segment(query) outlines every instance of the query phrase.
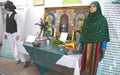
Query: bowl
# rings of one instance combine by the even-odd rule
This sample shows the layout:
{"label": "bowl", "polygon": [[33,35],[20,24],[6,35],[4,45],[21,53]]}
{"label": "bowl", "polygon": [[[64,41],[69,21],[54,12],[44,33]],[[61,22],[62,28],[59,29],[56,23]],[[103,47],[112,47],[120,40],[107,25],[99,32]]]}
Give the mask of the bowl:
{"label": "bowl", "polygon": [[32,45],[36,47],[40,46],[40,42],[32,42]]}

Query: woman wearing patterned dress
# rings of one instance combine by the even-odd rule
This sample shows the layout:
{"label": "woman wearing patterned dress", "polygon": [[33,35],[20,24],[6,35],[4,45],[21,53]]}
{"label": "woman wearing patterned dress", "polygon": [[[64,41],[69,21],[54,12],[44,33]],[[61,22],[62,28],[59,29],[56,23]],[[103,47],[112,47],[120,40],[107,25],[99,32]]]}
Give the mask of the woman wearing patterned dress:
{"label": "woman wearing patterned dress", "polygon": [[89,9],[89,13],[87,17],[86,17],[84,21],[81,35],[80,40],[81,45],[82,43],[82,57],[81,68],[81,72],[85,71],[89,74],[87,75],[96,75],[97,68],[99,60],[100,61],[101,61],[105,52],[107,43],[109,41],[109,37],[108,24],[106,18],[102,15],[101,8],[99,2],[95,1],[91,3]]}

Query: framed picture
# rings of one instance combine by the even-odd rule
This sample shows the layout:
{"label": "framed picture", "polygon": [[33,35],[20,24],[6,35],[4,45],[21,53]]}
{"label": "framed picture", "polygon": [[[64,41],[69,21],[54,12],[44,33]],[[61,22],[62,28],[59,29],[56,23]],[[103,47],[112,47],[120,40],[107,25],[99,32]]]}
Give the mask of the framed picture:
{"label": "framed picture", "polygon": [[34,6],[37,6],[44,5],[44,0],[33,0]]}
{"label": "framed picture", "polygon": [[[78,39],[76,38],[79,33],[80,33],[82,28],[84,18],[88,15],[89,9],[89,7],[87,6],[69,6],[67,7],[51,7],[45,8],[44,19],[47,19],[49,25],[51,25],[51,27],[56,27],[56,35],[60,34],[62,32],[67,32],[68,34],[68,39],[72,39],[73,36],[72,33],[75,32],[74,35],[74,40]],[[78,31],[78,34],[77,33]]]}

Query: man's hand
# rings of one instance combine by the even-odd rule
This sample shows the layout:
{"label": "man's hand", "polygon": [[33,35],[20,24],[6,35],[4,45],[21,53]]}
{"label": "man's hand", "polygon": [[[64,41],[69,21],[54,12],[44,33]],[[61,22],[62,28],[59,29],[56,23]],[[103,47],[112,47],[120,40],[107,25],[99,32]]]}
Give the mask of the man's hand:
{"label": "man's hand", "polygon": [[5,33],[4,39],[7,39],[7,35]]}
{"label": "man's hand", "polygon": [[20,40],[19,39],[19,35],[16,36],[16,41]]}

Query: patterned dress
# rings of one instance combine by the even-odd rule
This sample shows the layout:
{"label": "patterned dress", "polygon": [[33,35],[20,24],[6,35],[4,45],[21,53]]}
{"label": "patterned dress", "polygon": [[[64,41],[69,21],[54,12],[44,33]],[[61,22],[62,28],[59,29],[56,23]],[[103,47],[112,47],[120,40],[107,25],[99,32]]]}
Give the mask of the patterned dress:
{"label": "patterned dress", "polygon": [[84,71],[85,71],[89,74],[87,75],[96,75],[96,74],[98,63],[100,60],[101,56],[102,52],[101,54],[103,47],[103,42],[107,42],[109,41],[109,37],[108,26],[106,18],[102,15],[101,10],[101,8],[98,2],[97,1],[93,1],[95,2],[90,3],[96,5],[97,9],[96,12],[92,13],[89,13],[87,17],[85,19],[83,24],[82,31],[80,39],[80,43],[82,44],[82,53],[81,72]]}

